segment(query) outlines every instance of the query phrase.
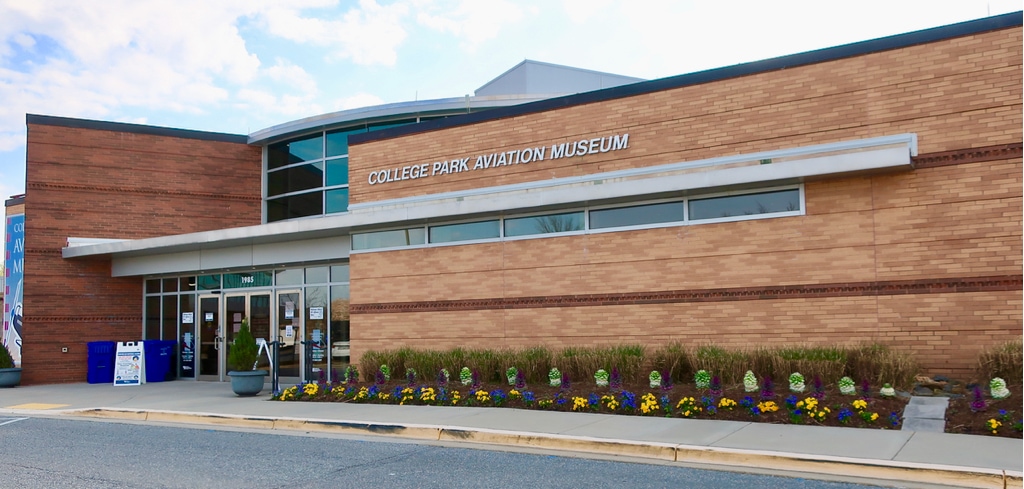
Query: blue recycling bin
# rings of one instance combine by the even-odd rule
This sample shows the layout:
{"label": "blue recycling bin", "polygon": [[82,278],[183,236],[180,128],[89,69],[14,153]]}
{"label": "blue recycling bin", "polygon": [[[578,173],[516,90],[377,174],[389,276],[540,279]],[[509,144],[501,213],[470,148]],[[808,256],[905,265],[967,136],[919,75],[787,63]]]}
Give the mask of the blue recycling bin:
{"label": "blue recycling bin", "polygon": [[88,360],[87,382],[91,384],[104,383],[113,383],[114,373],[114,364],[116,352],[116,342],[110,341],[97,341],[87,343],[88,351],[87,362]]}
{"label": "blue recycling bin", "polygon": [[170,369],[175,350],[176,341],[172,340],[145,340],[143,345],[145,356],[146,382],[162,382],[166,380],[171,373]]}

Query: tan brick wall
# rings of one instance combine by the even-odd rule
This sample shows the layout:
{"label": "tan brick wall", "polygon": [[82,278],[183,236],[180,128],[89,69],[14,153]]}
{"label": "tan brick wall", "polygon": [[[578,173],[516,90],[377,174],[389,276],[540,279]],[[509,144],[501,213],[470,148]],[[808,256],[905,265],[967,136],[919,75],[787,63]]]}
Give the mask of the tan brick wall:
{"label": "tan brick wall", "polygon": [[[352,154],[353,203],[464,189],[907,132],[918,133],[921,154],[1021,142],[1021,28],[1015,28],[892,51],[615,100],[357,145]],[[806,183],[806,216],[353,255],[352,260],[352,305],[626,293],[967,278],[984,276],[1019,277],[1022,273],[1022,160],[1015,158],[932,167],[891,174],[840,178]],[[405,345],[434,348],[635,343],[652,344],[670,340],[740,346],[760,344],[823,344],[878,341],[916,353],[927,371],[968,375],[980,349],[1022,335],[1021,291],[1017,291],[928,293],[567,307],[550,307],[390,313],[363,312],[352,315],[353,359],[367,350]],[[446,159],[444,152],[456,148],[467,156],[624,132],[630,133],[630,148],[625,151],[373,186],[365,185],[367,171]]]}
{"label": "tan brick wall", "polygon": [[1021,294],[1017,292],[994,293],[930,294],[902,296],[763,300],[720,303],[671,304],[444,312],[409,314],[370,314],[358,316],[359,327],[352,328],[353,359],[369,350],[393,348],[398,343],[424,348],[490,348],[535,346],[541,344],[553,348],[568,346],[603,346],[629,344],[659,345],[676,340],[690,345],[711,344],[740,349],[754,346],[855,344],[876,341],[913,354],[930,371],[970,377],[978,354],[988,345],[1010,340],[1020,335]]}
{"label": "tan brick wall", "polygon": [[[350,156],[351,203],[361,203],[408,196],[581,175],[606,171],[909,132],[918,133],[922,153],[934,152],[1022,141],[1021,78],[1021,27],[944,41],[613,100],[355,145]],[[630,133],[630,146],[627,150],[375,185],[366,183],[370,171],[539,146],[626,132]]]}

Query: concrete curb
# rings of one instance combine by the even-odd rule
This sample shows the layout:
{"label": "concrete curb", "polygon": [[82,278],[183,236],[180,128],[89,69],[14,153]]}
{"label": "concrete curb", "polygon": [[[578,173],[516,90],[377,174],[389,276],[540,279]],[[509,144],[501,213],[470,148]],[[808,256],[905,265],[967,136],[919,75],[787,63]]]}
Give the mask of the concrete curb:
{"label": "concrete curb", "polygon": [[224,426],[293,431],[313,431],[325,433],[384,436],[436,441],[462,442],[524,447],[595,454],[624,456],[697,465],[712,465],[835,475],[839,476],[946,485],[968,488],[989,488],[1024,487],[1024,474],[992,469],[830,456],[659,443],[643,443],[630,440],[612,439],[437,425],[395,424],[354,421],[253,416],[132,409],[94,408],[61,411],[60,414],[72,416],[183,424]]}

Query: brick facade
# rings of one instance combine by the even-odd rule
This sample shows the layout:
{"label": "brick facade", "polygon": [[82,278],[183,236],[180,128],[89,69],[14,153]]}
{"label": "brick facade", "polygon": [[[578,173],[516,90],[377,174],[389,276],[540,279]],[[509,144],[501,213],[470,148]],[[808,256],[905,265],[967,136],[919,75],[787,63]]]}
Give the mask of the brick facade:
{"label": "brick facade", "polygon": [[[352,359],[366,351],[400,344],[417,347],[504,346],[686,342],[713,342],[724,345],[822,344],[876,341],[914,352],[928,372],[970,373],[981,349],[1022,335],[1021,27],[1016,27],[843,59],[358,144],[351,150],[352,201],[357,203],[588,174],[637,167],[903,133],[917,133],[922,163],[913,171],[806,182],[806,216],[360,254],[352,256]],[[370,171],[629,132],[628,150],[374,185],[366,183]],[[763,291],[788,286],[813,289],[828,284],[826,293],[782,297]],[[661,299],[642,302],[642,293],[676,291]],[[744,291],[757,297],[728,298]]]}
{"label": "brick facade", "polygon": [[138,126],[103,123],[92,127],[68,127],[45,120],[35,122],[30,118],[28,129],[25,212],[26,236],[23,347],[24,384],[85,381],[87,366],[87,342],[104,340],[131,341],[140,339],[142,319],[142,279],[138,277],[112,278],[109,259],[63,260],[61,253],[68,237],[137,239],[261,223],[261,197],[253,192],[261,183],[261,148],[242,143],[210,140],[209,134],[184,131],[151,134]]}

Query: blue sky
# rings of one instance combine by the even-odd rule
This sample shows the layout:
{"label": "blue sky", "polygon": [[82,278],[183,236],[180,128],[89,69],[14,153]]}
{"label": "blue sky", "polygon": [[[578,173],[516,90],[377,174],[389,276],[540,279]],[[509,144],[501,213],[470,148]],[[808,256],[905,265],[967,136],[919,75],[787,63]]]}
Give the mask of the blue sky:
{"label": "blue sky", "polygon": [[0,0],[0,197],[24,193],[25,113],[29,113],[245,134],[303,117],[369,105],[472,94],[475,89],[525,59],[652,79],[890,35],[1020,10],[1021,1],[987,0],[865,0],[857,2],[792,1],[500,0],[371,0],[349,1],[315,0],[145,0]]}

